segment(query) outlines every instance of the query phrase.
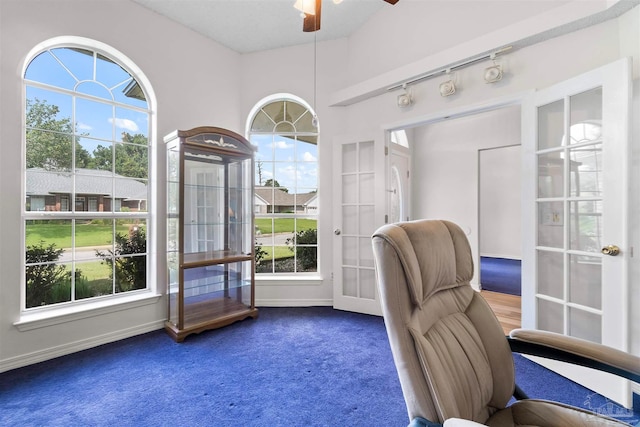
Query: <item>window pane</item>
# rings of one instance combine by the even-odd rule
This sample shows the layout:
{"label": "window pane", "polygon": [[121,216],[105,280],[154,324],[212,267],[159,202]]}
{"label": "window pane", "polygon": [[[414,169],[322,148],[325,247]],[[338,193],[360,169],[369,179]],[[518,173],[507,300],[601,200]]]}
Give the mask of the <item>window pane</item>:
{"label": "window pane", "polygon": [[112,60],[100,54],[97,54],[96,65],[96,79],[102,83],[108,88],[111,89],[115,87],[131,80],[130,74]]}
{"label": "window pane", "polygon": [[75,156],[76,164],[76,168],[102,170],[112,172],[113,156],[113,145],[111,142],[84,137],[82,138],[76,138],[77,143]]}
{"label": "window pane", "polygon": [[274,150],[274,160],[279,161],[291,161],[295,159],[295,141],[287,136],[279,135],[275,135],[273,140]]}
{"label": "window pane", "polygon": [[87,219],[85,220],[76,220],[75,229],[75,245],[74,258],[77,260],[95,260],[98,256],[98,252],[112,250],[113,246],[113,219]]}
{"label": "window pane", "polygon": [[71,171],[72,147],[72,136],[55,132],[35,130],[26,130],[26,166],[28,169],[35,168],[54,171]]}
{"label": "window pane", "polygon": [[148,114],[143,112],[124,108],[116,108],[116,116],[114,120],[115,124],[115,132],[117,141],[129,142],[148,145],[148,131],[149,127],[148,118]]}
{"label": "window pane", "polygon": [[72,97],[68,95],[29,86],[26,89],[26,127],[70,134],[74,133],[74,127],[72,124]]}
{"label": "window pane", "polygon": [[[26,180],[25,184],[27,196],[25,211],[39,210],[52,211],[63,211],[69,209],[63,209],[62,204],[62,197],[66,194],[72,193],[72,174],[68,172],[54,171],[46,171],[31,169],[26,170]],[[39,198],[44,200],[44,209],[37,209],[36,207],[41,205],[42,201],[37,202],[36,206],[31,206],[32,198]]]}
{"label": "window pane", "polygon": [[93,52],[82,48],[68,48],[63,48],[51,49],[52,54],[58,58],[73,75],[78,81],[93,80],[94,62]]}
{"label": "window pane", "polygon": [[25,225],[26,233],[26,252],[25,257],[26,307],[29,308],[61,302],[70,301],[71,264],[63,261],[71,261],[71,236],[72,224],[71,220],[28,220]]}
{"label": "window pane", "polygon": [[263,111],[259,111],[254,119],[252,123],[251,132],[272,132],[274,129],[274,123],[272,119]]}
{"label": "window pane", "polygon": [[112,96],[111,91],[102,85],[92,81],[87,82],[82,82],[77,85],[76,90],[77,92],[93,96],[104,99],[110,101],[112,100]]}
{"label": "window pane", "polygon": [[144,145],[138,144],[134,144],[120,143],[115,145],[115,173],[121,176],[144,179],[148,178],[148,148],[145,141],[142,141]]}
{"label": "window pane", "polygon": [[53,57],[49,51],[47,51],[40,54],[35,58],[30,63],[25,74],[25,78],[31,80],[67,89],[72,90],[77,82],[75,78]]}
{"label": "window pane", "polygon": [[80,135],[109,140],[113,140],[113,107],[106,103],[98,102],[80,98],[76,98],[76,119],[77,131]]}
{"label": "window pane", "polygon": [[111,295],[113,291],[112,269],[109,263],[102,260],[93,260],[89,261],[76,262],[75,281],[75,299],[78,300],[106,295]]}
{"label": "window pane", "polygon": [[305,140],[306,137],[298,137],[298,141],[296,143],[296,160],[303,162],[318,162],[318,149],[316,144],[310,143]]}

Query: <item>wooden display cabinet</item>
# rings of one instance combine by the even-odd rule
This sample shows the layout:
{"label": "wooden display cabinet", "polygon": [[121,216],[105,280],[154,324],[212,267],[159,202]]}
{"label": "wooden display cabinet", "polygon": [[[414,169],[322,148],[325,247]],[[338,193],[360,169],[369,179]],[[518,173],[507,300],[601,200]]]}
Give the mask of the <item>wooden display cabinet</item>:
{"label": "wooden display cabinet", "polygon": [[178,343],[190,334],[221,327],[249,317],[257,317],[258,311],[255,307],[255,279],[253,194],[254,148],[245,138],[229,130],[213,127],[200,127],[185,131],[176,130],[165,137],[167,152],[167,209],[168,319],[165,324],[166,330]]}

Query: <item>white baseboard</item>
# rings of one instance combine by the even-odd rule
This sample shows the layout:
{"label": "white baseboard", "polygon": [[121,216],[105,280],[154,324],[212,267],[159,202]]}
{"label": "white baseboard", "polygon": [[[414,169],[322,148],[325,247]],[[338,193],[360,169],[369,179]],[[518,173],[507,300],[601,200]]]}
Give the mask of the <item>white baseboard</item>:
{"label": "white baseboard", "polygon": [[297,300],[289,299],[256,299],[255,303],[257,307],[300,307],[323,306],[333,306],[333,299],[295,299]]}
{"label": "white baseboard", "polygon": [[481,254],[480,257],[495,258],[507,259],[512,260],[516,260],[521,261],[521,257],[517,256],[510,255],[504,254]]}
{"label": "white baseboard", "polygon": [[48,360],[105,344],[164,328],[164,320],[160,320],[130,328],[62,345],[14,357],[0,361],[0,372],[3,372]]}

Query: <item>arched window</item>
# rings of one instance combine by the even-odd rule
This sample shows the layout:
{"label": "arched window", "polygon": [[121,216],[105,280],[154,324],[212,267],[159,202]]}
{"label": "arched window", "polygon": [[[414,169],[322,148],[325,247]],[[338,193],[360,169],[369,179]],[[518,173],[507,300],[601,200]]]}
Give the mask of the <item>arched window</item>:
{"label": "arched window", "polygon": [[151,154],[150,149],[151,109],[148,89],[140,83],[146,80],[131,61],[110,47],[91,40],[66,37],[52,40],[41,45],[30,53],[24,73],[25,113],[24,210],[25,250],[23,309],[31,310],[46,306],[66,305],[98,298],[110,298],[148,289],[147,268],[148,263],[147,250],[149,222]]}
{"label": "arched window", "polygon": [[318,271],[318,256],[317,229],[319,209],[318,202],[318,126],[314,114],[309,105],[299,98],[289,95],[281,94],[266,98],[259,102],[249,117],[248,126],[248,139],[256,146],[255,197],[257,273],[314,273]]}

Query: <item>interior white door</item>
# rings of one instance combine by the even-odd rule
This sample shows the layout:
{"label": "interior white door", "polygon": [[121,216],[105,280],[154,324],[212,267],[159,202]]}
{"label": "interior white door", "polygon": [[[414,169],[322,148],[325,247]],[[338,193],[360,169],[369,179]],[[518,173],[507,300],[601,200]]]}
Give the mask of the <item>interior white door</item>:
{"label": "interior white door", "polygon": [[391,151],[387,176],[388,184],[387,193],[388,191],[388,199],[387,203],[389,214],[388,222],[391,223],[402,221],[406,221],[410,219],[410,156],[408,148],[393,143],[389,145]]}
{"label": "interior white door", "polygon": [[[522,327],[552,331],[604,344],[624,351],[628,350],[629,305],[628,294],[628,265],[632,252],[627,236],[629,172],[629,128],[631,85],[630,60],[623,59],[553,86],[533,93],[523,105],[523,232]],[[628,407],[632,404],[629,382],[607,374],[559,363],[543,362],[540,358],[541,363],[569,378]]]}
{"label": "interior white door", "polygon": [[375,279],[374,261],[371,240],[372,233],[384,222],[384,215],[381,211],[381,205],[384,201],[384,147],[379,138],[352,138],[342,137],[336,139],[334,146],[334,200],[338,201],[334,206],[334,245],[333,302],[334,308],[338,309],[377,315],[381,315],[381,311]]}

